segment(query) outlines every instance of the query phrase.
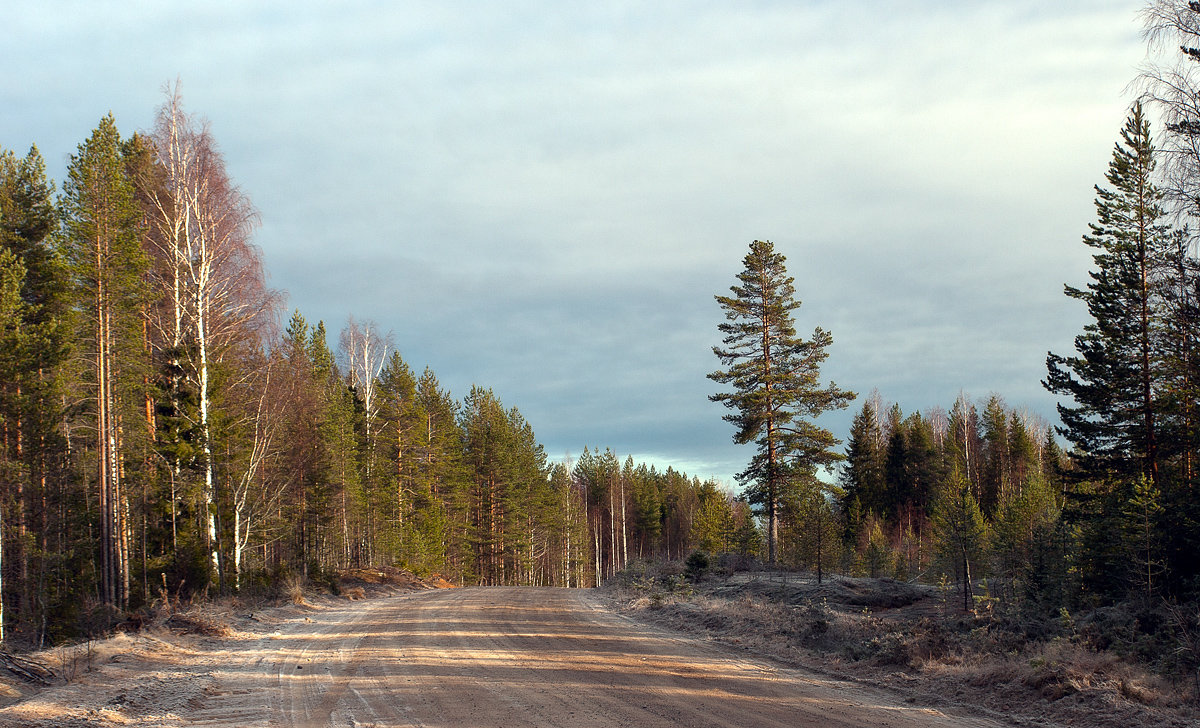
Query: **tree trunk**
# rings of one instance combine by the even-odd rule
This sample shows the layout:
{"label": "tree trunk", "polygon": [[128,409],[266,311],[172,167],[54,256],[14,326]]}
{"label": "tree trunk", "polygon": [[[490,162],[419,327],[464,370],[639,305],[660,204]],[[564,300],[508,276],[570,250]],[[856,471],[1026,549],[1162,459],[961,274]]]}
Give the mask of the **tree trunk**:
{"label": "tree trunk", "polygon": [[964,545],[962,556],[964,612],[969,612],[971,609],[971,604],[973,593],[973,587],[970,569],[970,562]]}
{"label": "tree trunk", "polygon": [[628,547],[626,521],[626,508],[624,486],[624,478],[620,478],[621,515],[622,559],[622,567],[627,566],[628,562]]}

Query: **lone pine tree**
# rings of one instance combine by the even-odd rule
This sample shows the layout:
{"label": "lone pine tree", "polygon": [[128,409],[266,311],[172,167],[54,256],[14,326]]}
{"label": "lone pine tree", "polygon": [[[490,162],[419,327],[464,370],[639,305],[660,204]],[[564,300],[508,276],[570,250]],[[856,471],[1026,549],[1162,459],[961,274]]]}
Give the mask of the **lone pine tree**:
{"label": "lone pine tree", "polygon": [[784,255],[775,252],[772,242],[755,240],[744,260],[745,269],[737,276],[740,284],[731,287],[732,296],[715,296],[727,320],[718,326],[725,346],[712,348],[724,368],[707,376],[719,384],[732,385],[733,391],[709,396],[733,411],[723,417],[737,428],[733,438],[737,444],[755,443],[758,451],[737,479],[748,488],[750,501],[761,508],[767,519],[768,562],[776,562],[780,504],[792,484],[813,477],[818,467],[828,466],[844,458],[832,448],[841,443],[826,429],[819,427],[812,421],[823,412],[846,407],[855,395],[832,384],[820,386],[820,365],[828,356],[826,349],[832,342],[831,334],[817,327],[809,341],[796,335],[792,314],[801,304],[794,297],[793,278],[787,275]]}

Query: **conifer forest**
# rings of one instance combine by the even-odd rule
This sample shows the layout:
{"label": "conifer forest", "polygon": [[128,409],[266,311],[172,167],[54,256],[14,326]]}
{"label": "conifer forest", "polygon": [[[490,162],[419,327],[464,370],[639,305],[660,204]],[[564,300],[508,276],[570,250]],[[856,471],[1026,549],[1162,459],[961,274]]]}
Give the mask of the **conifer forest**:
{"label": "conifer forest", "polygon": [[338,332],[281,308],[281,296],[267,286],[253,235],[257,215],[248,197],[229,176],[207,125],[185,113],[177,92],[164,102],[153,130],[123,135],[107,115],[70,158],[68,177],[56,191],[38,149],[0,155],[0,416],[3,547],[3,622],[7,635],[42,644],[103,629],[167,594],[186,597],[269,590],[288,576],[327,581],[338,568],[386,563],[466,584],[592,585],[633,559],[683,554],[698,542],[717,552],[754,539],[748,510],[715,484],[586,447],[574,462],[549,464],[529,421],[485,386],[454,399],[431,370],[415,371],[374,323],[349,319]]}
{"label": "conifer forest", "polygon": [[[636,562],[685,559],[696,553],[826,575],[845,574],[942,584],[964,611],[991,607],[1053,615],[1122,602],[1185,604],[1200,599],[1200,276],[1195,217],[1200,214],[1200,89],[1192,74],[1200,57],[1200,5],[1164,0],[1150,3],[1145,17],[1151,42],[1182,49],[1168,64],[1147,69],[1094,190],[1094,217],[1078,221],[1082,238],[1061,243],[1086,247],[1092,263],[1086,280],[1066,281],[1062,304],[1085,307],[1088,319],[1069,350],[1047,352],[1045,369],[1027,373],[1060,401],[1055,422],[1009,404],[1001,393],[934,403],[907,413],[880,393],[841,389],[825,365],[837,331],[798,332],[795,315],[803,298],[773,242],[753,240],[729,291],[716,294],[719,346],[695,354],[711,361],[712,401],[721,404],[747,459],[735,495],[719,482],[644,463],[594,442],[566,462],[551,461],[521,410],[482,383],[461,394],[448,392],[432,370],[404,360],[404,344],[368,318],[313,322],[270,287],[254,234],[260,221],[249,192],[231,179],[212,128],[170,88],[150,130],[119,129],[109,113],[71,153],[64,180],[50,181],[40,149],[0,151],[0,640],[40,646],[103,632],[162,599],[272,593],[290,578],[332,583],[339,569],[388,564],[466,585],[595,586]],[[849,432],[834,433],[820,416],[843,408],[855,412]],[[711,305],[714,291],[697,291],[696,306]]]}

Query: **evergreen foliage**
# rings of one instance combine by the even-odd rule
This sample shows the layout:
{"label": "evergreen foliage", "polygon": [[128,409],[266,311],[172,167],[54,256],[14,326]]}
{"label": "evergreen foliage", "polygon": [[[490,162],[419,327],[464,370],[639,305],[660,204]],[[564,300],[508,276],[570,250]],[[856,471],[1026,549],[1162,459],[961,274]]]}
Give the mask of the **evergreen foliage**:
{"label": "evergreen foliage", "polygon": [[62,249],[72,287],[74,308],[79,314],[81,348],[87,361],[80,394],[88,403],[89,426],[94,434],[92,450],[94,486],[99,495],[99,539],[97,559],[101,602],[115,613],[129,607],[131,578],[129,542],[127,473],[133,468],[133,438],[145,430],[121,426],[124,421],[138,422],[139,391],[146,365],[139,314],[145,302],[144,278],[149,265],[139,239],[141,219],[134,198],[134,183],[127,165],[137,148],[122,142],[111,113],[104,118],[71,159],[60,205],[63,222]]}
{"label": "evergreen foliage", "polygon": [[750,502],[760,506],[767,519],[768,562],[776,562],[780,502],[791,480],[813,478],[817,469],[838,463],[843,456],[832,449],[839,443],[829,431],[812,422],[823,412],[846,407],[856,396],[833,385],[820,386],[820,366],[828,356],[826,349],[833,342],[830,334],[817,327],[809,341],[797,336],[792,314],[801,304],[794,297],[793,277],[787,275],[784,255],[775,252],[772,242],[755,240],[743,260],[744,269],[737,277],[741,285],[731,286],[732,296],[715,296],[727,319],[718,326],[724,347],[712,348],[724,368],[708,375],[714,382],[733,386],[733,391],[713,395],[709,398],[733,410],[723,418],[735,426],[734,441],[740,444],[755,443],[756,451],[747,468],[737,478],[750,492]]}
{"label": "evergreen foliage", "polygon": [[0,638],[38,644],[101,631],[152,601],[267,588],[292,574],[332,586],[337,568],[390,563],[464,583],[590,586],[636,558],[683,557],[700,539],[715,552],[756,550],[758,533],[748,509],[715,484],[586,449],[578,467],[548,462],[531,424],[488,389],[478,386],[458,401],[427,368],[418,376],[395,349],[375,360],[358,347],[365,329],[351,319],[338,360],[324,322],[311,323],[297,310],[276,334],[277,296],[264,286],[258,253],[249,242],[253,209],[228,178],[207,129],[182,113],[177,93],[167,100],[154,135],[121,137],[110,114],[80,146],[58,199],[36,147],[22,158],[0,149],[0,524]]}
{"label": "evergreen foliage", "polygon": [[1106,177],[1111,188],[1096,187],[1097,218],[1083,242],[1095,250],[1091,282],[1083,289],[1066,285],[1067,296],[1084,302],[1092,319],[1075,341],[1076,355],[1065,357],[1051,353],[1047,358],[1048,376],[1044,384],[1049,391],[1073,398],[1075,405],[1060,404],[1061,432],[1076,448],[1078,474],[1091,479],[1148,477],[1157,484],[1160,475],[1159,426],[1161,403],[1155,384],[1161,361],[1155,335],[1161,296],[1156,283],[1170,241],[1160,193],[1152,180],[1156,164],[1149,122],[1139,104],[1134,107],[1116,144]]}
{"label": "evergreen foliage", "polygon": [[[1109,188],[1096,187],[1097,219],[1083,241],[1094,250],[1091,282],[1083,289],[1066,286],[1067,295],[1086,304],[1090,320],[1075,341],[1075,356],[1048,355],[1047,389],[1071,397],[1073,404],[1060,404],[1061,432],[1073,445],[1063,519],[1077,530],[1083,546],[1079,555],[1080,582],[1093,600],[1113,599],[1130,592],[1133,584],[1146,597],[1161,586],[1174,595],[1182,595],[1196,575],[1194,446],[1194,365],[1196,264],[1186,251],[1186,230],[1171,230],[1155,175],[1158,157],[1142,105],[1135,104],[1116,144],[1106,177]],[[1129,563],[1140,564],[1136,577],[1129,573]]]}
{"label": "evergreen foliage", "polygon": [[935,549],[962,586],[964,611],[972,609],[975,580],[982,576],[980,566],[987,548],[988,530],[983,514],[969,484],[960,472],[954,471],[938,495],[932,514],[932,525],[936,534]]}

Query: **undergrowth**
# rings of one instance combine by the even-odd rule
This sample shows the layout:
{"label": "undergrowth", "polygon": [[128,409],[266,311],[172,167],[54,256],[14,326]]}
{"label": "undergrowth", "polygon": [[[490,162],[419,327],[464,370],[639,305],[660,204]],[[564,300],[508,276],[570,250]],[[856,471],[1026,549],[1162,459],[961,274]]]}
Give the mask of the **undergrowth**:
{"label": "undergrowth", "polygon": [[935,589],[886,579],[829,577],[820,585],[806,575],[773,572],[741,573],[716,565],[712,573],[689,580],[687,567],[677,562],[657,565],[638,564],[611,580],[605,589],[627,610],[643,611],[652,621],[792,663],[906,686],[921,685],[930,696],[954,694],[1005,713],[1023,708],[1033,716],[1042,711],[1105,713],[1105,725],[1139,725],[1126,714],[1138,710],[1167,711],[1170,716],[1146,725],[1191,725],[1200,714],[1200,608],[1195,605],[1124,604],[1075,615],[1063,610],[1053,613],[1025,605],[1017,609],[992,600],[974,613],[964,613]]}

